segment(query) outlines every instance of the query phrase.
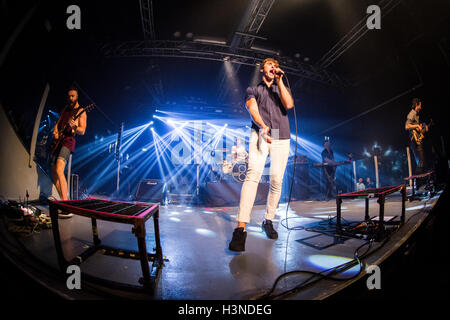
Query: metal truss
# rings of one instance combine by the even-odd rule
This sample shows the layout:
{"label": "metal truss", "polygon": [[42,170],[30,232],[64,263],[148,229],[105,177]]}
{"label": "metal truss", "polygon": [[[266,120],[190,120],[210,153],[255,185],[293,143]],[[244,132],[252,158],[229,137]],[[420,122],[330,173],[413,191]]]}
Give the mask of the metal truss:
{"label": "metal truss", "polygon": [[140,0],[140,10],[142,26],[144,37],[144,39],[155,39],[155,32],[153,14],[153,9],[152,0]]}
{"label": "metal truss", "polygon": [[279,62],[281,68],[289,75],[293,75],[337,87],[343,87],[349,85],[345,81],[335,74],[327,71],[323,68],[311,65],[292,58],[270,53],[263,49],[249,48],[237,48],[233,49],[230,45],[224,44],[206,43],[191,41],[157,40],[144,40],[142,41],[133,41],[114,43],[110,43],[103,46],[101,50],[106,57],[159,57],[186,58],[221,61],[228,60],[235,64],[254,66],[258,63],[261,63],[266,57],[271,56],[275,57]]}
{"label": "metal truss", "polygon": [[[329,67],[332,63],[348,50],[368,32],[369,30],[366,25],[366,21],[367,17],[363,17],[353,28],[332,47],[323,57],[319,60],[318,65],[325,68]],[[379,3],[381,14],[381,18],[389,13],[398,5],[403,1],[401,0],[381,0]]]}
{"label": "metal truss", "polygon": [[233,36],[231,43],[231,48],[251,48],[254,40],[261,27],[269,12],[275,0],[253,0],[250,4],[240,24],[237,32]]}

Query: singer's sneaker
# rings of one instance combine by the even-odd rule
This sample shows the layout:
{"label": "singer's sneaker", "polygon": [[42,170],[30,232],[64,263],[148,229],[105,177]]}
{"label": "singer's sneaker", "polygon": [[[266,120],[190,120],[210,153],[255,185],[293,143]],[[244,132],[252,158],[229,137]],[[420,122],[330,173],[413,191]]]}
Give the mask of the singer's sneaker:
{"label": "singer's sneaker", "polygon": [[264,222],[263,220],[262,227],[263,231],[264,231],[269,239],[278,239],[278,235],[277,231],[273,228],[272,221],[270,220],[265,220]]}
{"label": "singer's sneaker", "polygon": [[232,239],[229,244],[229,250],[234,251],[245,251],[245,243],[247,235],[247,232],[243,230],[245,229],[243,228],[236,228],[233,233]]}

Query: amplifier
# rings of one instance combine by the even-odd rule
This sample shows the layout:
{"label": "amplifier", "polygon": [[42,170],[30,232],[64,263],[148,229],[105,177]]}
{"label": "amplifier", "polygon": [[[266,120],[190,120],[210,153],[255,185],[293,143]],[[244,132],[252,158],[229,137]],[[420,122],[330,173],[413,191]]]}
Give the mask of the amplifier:
{"label": "amplifier", "polygon": [[145,179],[141,180],[137,188],[134,201],[144,201],[148,202],[159,203],[162,201],[164,193],[166,188],[165,184],[162,180],[156,179]]}

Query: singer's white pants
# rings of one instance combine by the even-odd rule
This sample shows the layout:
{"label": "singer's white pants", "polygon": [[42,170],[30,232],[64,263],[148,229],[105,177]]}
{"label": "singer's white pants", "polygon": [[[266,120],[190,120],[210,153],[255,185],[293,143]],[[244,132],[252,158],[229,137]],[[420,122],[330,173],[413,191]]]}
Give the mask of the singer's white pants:
{"label": "singer's white pants", "polygon": [[241,190],[241,194],[239,211],[236,219],[240,222],[249,223],[251,211],[254,204],[258,186],[264,169],[267,156],[270,155],[270,189],[268,194],[265,217],[268,220],[273,220],[280,198],[283,178],[289,155],[290,145],[290,139],[272,139],[272,143],[269,144],[259,133],[252,129],[250,138],[248,168],[247,174]]}

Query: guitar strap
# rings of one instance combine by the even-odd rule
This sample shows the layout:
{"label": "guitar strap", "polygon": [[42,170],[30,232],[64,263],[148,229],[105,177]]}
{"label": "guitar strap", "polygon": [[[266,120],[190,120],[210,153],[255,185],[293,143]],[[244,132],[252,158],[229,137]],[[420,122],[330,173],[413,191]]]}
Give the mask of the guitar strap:
{"label": "guitar strap", "polygon": [[[84,109],[80,106],[77,108],[72,110],[71,113],[72,113],[70,117],[68,117],[67,121],[64,125],[65,128],[66,126],[70,120],[70,118],[75,118],[78,114],[80,109]],[[68,105],[66,105],[61,114],[61,117],[66,111],[68,107]],[[75,136],[74,133],[73,136]]]}

